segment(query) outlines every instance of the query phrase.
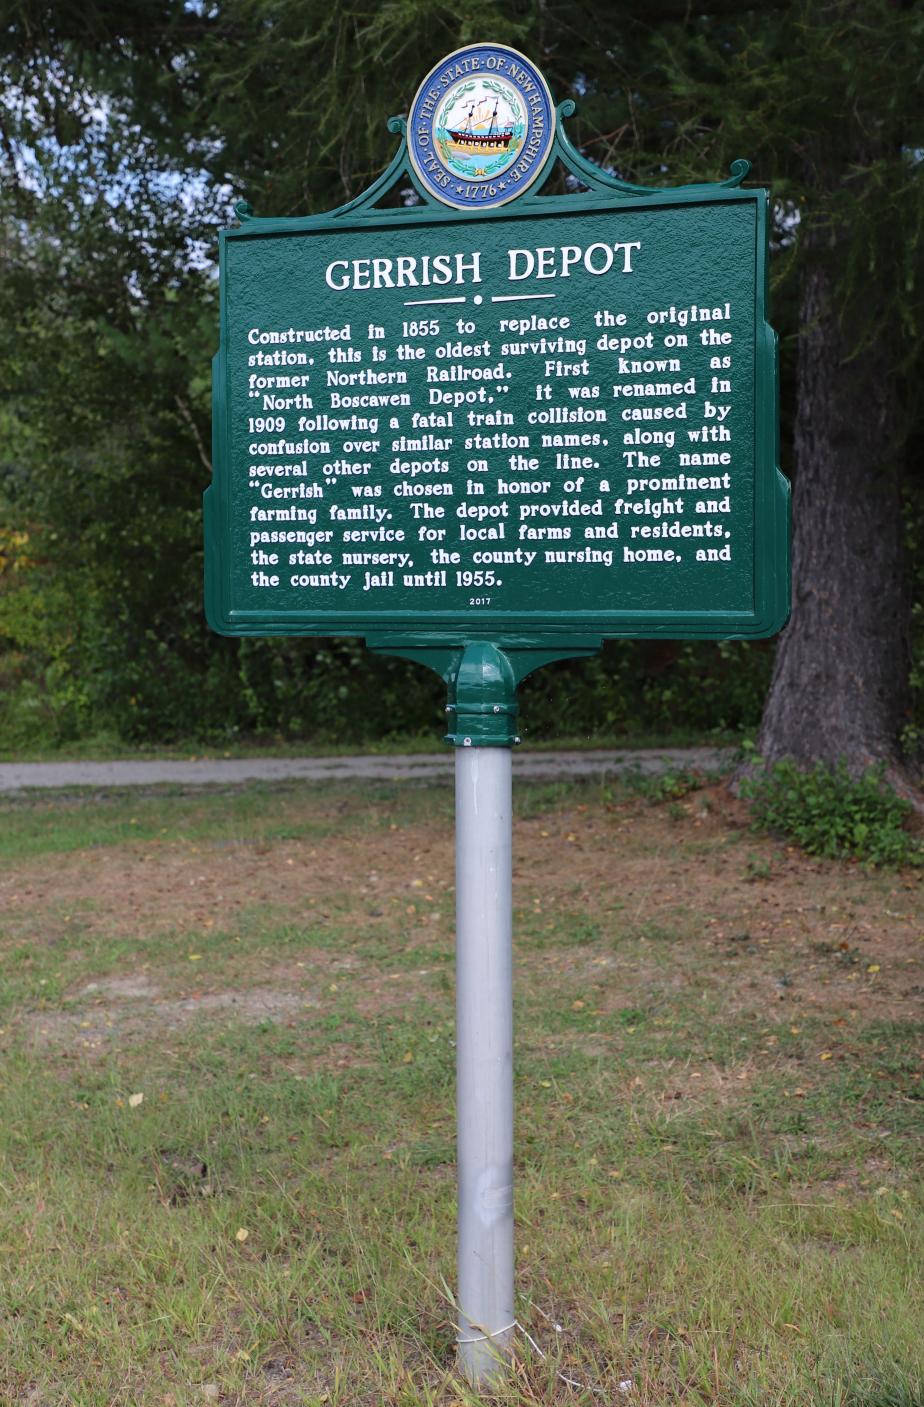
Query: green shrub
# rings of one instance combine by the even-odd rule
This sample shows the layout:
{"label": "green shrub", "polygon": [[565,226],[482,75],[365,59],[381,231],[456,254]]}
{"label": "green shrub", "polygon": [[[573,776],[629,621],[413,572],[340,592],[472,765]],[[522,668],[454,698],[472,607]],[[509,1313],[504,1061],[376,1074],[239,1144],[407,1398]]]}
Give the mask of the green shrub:
{"label": "green shrub", "polygon": [[741,793],[750,801],[753,827],[792,838],[808,853],[829,858],[857,858],[874,865],[894,866],[922,862],[921,843],[906,828],[913,808],[886,784],[881,767],[868,769],[861,778],[853,779],[842,761],[834,770],[819,764],[810,770],[802,770],[790,761],[782,761],[758,771],[742,783]]}
{"label": "green shrub", "polygon": [[679,769],[655,773],[648,773],[638,770],[626,773],[622,779],[622,785],[637,796],[643,797],[653,805],[657,805],[666,801],[677,802],[703,786],[703,777],[696,772]]}

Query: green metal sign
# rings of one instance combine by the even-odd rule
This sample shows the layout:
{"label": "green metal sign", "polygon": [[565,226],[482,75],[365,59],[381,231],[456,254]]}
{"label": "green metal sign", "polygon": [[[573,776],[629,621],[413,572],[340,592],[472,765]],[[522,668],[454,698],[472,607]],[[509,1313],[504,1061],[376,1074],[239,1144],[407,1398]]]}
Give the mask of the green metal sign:
{"label": "green metal sign", "polygon": [[[766,320],[768,196],[763,189],[741,189],[748,163],[736,162],[728,182],[663,191],[634,187],[610,177],[575,151],[562,127],[574,104],[551,110],[514,60],[487,68],[483,53],[480,72],[446,64],[421,84],[408,124],[391,119],[402,145],[387,171],[363,196],[328,215],[260,220],[241,204],[239,226],[220,235],[221,339],[214,365],[214,482],[206,494],[206,612],[213,629],[232,635],[363,634],[372,647],[421,658],[455,680],[465,647],[474,643],[512,657],[516,676],[546,659],[591,652],[607,637],[757,638],[780,630],[789,610],[788,485],[777,469],[776,339]],[[541,178],[559,157],[569,175],[570,195],[543,196]],[[396,184],[416,190],[417,204],[383,210],[377,203]]]}

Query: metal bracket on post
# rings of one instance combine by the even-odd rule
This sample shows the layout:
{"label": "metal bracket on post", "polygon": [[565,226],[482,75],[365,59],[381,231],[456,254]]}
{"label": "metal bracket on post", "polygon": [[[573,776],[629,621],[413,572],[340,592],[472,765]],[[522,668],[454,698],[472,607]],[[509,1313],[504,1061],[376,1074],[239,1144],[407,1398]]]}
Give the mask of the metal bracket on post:
{"label": "metal bracket on post", "polygon": [[[515,691],[526,676],[542,666],[573,658],[587,658],[599,652],[603,642],[600,636],[562,634],[560,641],[549,635],[539,637],[523,634],[487,638],[473,633],[454,638],[447,633],[421,630],[404,633],[370,633],[364,641],[372,652],[409,659],[422,664],[439,674],[447,684],[449,695],[447,713],[451,727],[444,740],[456,746],[515,746],[520,740],[513,723],[518,711]],[[460,721],[460,708],[467,721],[464,733]]]}
{"label": "metal bracket on post", "polygon": [[457,747],[511,747],[520,743],[521,739],[515,730],[518,705],[516,699],[517,679],[510,659],[491,642],[477,641],[466,644],[457,668],[449,681],[449,701],[447,708],[449,727],[445,740]]}

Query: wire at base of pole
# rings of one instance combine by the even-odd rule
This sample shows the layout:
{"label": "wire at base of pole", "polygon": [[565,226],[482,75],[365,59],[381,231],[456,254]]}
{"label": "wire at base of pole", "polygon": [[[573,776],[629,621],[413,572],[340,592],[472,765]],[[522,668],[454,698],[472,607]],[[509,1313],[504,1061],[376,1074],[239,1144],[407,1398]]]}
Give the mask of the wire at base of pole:
{"label": "wire at base of pole", "polygon": [[[527,1329],[516,1319],[504,1327],[492,1332],[472,1337],[456,1338],[457,1345],[469,1344],[489,1341],[506,1333],[513,1329],[518,1329],[525,1337],[533,1349],[544,1362],[548,1355],[543,1351]],[[588,1391],[596,1396],[606,1396],[606,1389],[579,1382],[556,1369],[556,1376],[567,1385],[583,1391]],[[633,1391],[634,1384],[631,1378],[618,1381],[617,1390],[624,1395]],[[555,1322],[554,1327],[557,1332],[562,1332],[562,1326]]]}

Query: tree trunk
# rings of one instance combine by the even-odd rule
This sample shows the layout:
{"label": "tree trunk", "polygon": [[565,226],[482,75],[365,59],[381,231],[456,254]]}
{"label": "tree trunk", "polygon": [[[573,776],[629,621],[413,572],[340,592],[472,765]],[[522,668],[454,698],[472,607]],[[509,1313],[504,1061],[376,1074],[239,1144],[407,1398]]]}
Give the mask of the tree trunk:
{"label": "tree trunk", "polygon": [[792,619],[780,639],[757,749],[768,762],[788,757],[801,764],[845,762],[855,776],[871,764],[884,763],[892,781],[907,790],[900,754],[900,731],[909,718],[909,605],[903,580],[897,389],[889,353],[890,329],[878,320],[859,351],[861,319],[867,329],[870,303],[876,307],[874,274],[867,289],[853,294],[847,316],[838,316],[832,272],[823,252],[806,249],[801,297],[794,446]]}

